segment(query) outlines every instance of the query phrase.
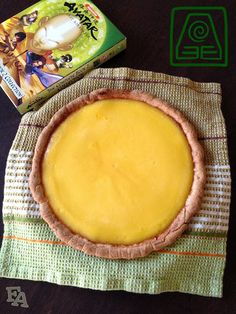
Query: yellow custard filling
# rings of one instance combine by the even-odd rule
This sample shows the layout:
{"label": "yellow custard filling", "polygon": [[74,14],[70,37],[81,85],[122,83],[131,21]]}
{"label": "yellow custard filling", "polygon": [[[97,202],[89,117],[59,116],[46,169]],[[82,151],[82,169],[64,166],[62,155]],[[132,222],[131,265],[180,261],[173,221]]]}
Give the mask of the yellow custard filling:
{"label": "yellow custard filling", "polygon": [[184,205],[190,192],[193,178],[193,162],[189,145],[184,133],[174,120],[166,115],[161,111],[140,101],[119,99],[97,101],[86,106],[70,115],[54,132],[51,138],[42,163],[42,176],[44,188],[50,204],[57,217],[74,232],[94,242],[116,244],[134,244],[153,237],[164,231],[175,218]]}

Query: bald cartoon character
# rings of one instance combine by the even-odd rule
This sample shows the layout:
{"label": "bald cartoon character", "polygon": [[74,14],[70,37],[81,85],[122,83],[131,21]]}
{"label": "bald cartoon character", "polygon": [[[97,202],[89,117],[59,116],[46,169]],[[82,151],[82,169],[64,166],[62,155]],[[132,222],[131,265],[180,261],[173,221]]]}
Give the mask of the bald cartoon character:
{"label": "bald cartoon character", "polygon": [[32,38],[28,41],[27,45],[27,49],[31,51],[42,55],[45,51],[57,49],[62,50],[69,50],[73,48],[73,44],[78,38],[81,34],[82,30],[82,26],[80,22],[79,18],[69,14],[60,14],[51,18],[45,17],[40,22],[40,26],[34,34],[32,34]]}

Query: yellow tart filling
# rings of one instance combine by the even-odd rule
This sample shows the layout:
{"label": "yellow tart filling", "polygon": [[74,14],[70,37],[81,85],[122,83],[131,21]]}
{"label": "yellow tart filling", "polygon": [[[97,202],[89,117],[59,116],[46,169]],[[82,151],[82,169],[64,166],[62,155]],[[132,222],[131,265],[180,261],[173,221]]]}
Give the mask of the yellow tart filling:
{"label": "yellow tart filling", "polygon": [[74,232],[94,242],[116,244],[131,244],[138,243],[162,233],[171,223],[183,207],[190,192],[193,179],[193,162],[190,148],[184,132],[175,121],[160,110],[152,107],[140,101],[124,99],[108,99],[94,102],[73,113],[56,129],[51,138],[42,163],[42,179],[46,195],[53,210],[59,219]]}

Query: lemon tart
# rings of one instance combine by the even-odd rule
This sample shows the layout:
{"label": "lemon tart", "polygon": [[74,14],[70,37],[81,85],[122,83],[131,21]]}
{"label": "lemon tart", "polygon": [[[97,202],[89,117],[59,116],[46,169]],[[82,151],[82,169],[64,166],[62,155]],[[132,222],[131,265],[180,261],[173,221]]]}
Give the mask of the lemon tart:
{"label": "lemon tart", "polygon": [[192,216],[199,208],[204,189],[205,175],[203,156],[203,150],[198,141],[194,128],[181,113],[163,101],[141,91],[100,89],[73,101],[58,111],[41,133],[36,146],[30,178],[30,187],[34,198],[40,205],[41,215],[59,239],[71,246],[88,254],[100,257],[115,259],[121,258],[128,259],[144,256],[174,242],[176,238],[182,234]]}

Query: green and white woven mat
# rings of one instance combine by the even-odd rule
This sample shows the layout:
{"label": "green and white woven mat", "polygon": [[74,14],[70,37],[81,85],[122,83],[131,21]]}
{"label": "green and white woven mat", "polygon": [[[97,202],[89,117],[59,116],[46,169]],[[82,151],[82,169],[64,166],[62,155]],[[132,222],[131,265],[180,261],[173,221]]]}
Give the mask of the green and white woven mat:
{"label": "green and white woven mat", "polygon": [[[226,255],[226,240],[228,227],[231,183],[227,147],[227,139],[224,121],[220,108],[221,104],[221,89],[219,84],[213,83],[197,83],[185,78],[175,77],[162,74],[125,68],[113,69],[104,69],[100,68],[91,72],[83,79],[54,96],[39,111],[28,113],[23,117],[9,154],[6,168],[3,210],[4,232],[3,241],[0,253],[0,276],[4,277],[46,281],[63,285],[68,285],[101,290],[123,290],[141,293],[155,294],[166,291],[177,291],[208,296],[222,297],[222,284]],[[65,104],[81,95],[102,87],[114,88],[139,89],[153,94],[165,100],[184,113],[189,120],[197,128],[200,140],[205,149],[206,157],[207,181],[201,209],[192,219],[187,230],[177,242],[161,251],[140,259],[132,260],[106,260],[88,256],[66,245],[56,238],[45,222],[40,217],[39,207],[32,198],[29,188],[28,181],[35,144],[40,133],[47,124],[54,113]]]}

